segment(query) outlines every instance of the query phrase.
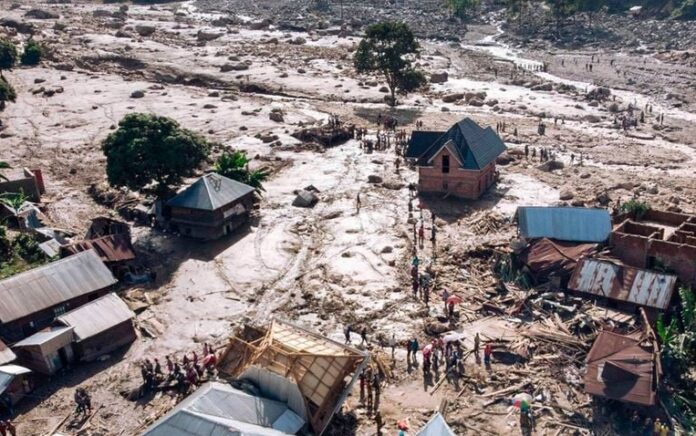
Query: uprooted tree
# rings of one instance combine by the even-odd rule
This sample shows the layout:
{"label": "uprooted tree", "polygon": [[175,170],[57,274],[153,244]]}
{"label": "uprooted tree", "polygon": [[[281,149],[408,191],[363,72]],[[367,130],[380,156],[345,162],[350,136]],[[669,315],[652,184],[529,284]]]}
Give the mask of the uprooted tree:
{"label": "uprooted tree", "polygon": [[111,185],[141,191],[155,183],[154,191],[159,197],[167,194],[171,186],[180,183],[184,177],[192,175],[194,171],[207,156],[210,148],[208,142],[197,134],[181,127],[175,120],[165,117],[141,113],[133,113],[125,116],[119,123],[119,127],[106,138],[102,145],[102,149],[107,159],[107,177]]}
{"label": "uprooted tree", "polygon": [[368,27],[364,39],[360,42],[354,57],[354,64],[358,73],[380,73],[386,81],[390,92],[390,105],[396,105],[396,94],[406,94],[422,86],[425,82],[425,75],[413,67],[409,57],[418,54],[419,45],[410,29],[405,23],[397,22],[382,22]]}

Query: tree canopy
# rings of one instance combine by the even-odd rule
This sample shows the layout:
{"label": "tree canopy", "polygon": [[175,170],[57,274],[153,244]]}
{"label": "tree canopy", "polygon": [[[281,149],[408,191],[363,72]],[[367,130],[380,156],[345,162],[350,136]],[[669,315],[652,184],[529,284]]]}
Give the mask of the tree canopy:
{"label": "tree canopy", "polygon": [[17,50],[15,45],[9,40],[0,38],[0,70],[9,69],[13,68],[17,61]]}
{"label": "tree canopy", "polygon": [[480,2],[479,0],[445,0],[446,5],[455,16],[462,19],[466,18],[479,6]]}
{"label": "tree canopy", "polygon": [[39,43],[33,40],[29,40],[25,46],[20,60],[23,65],[37,65],[41,60],[44,51],[43,46]]}
{"label": "tree canopy", "polygon": [[246,184],[262,191],[264,190],[262,183],[268,178],[268,173],[265,169],[253,170],[249,170],[249,159],[245,153],[241,151],[236,150],[231,152],[225,152],[219,156],[214,166],[214,171],[223,176]]}
{"label": "tree canopy", "polygon": [[384,76],[391,94],[390,104],[396,105],[396,93],[406,94],[422,86],[425,82],[425,76],[413,67],[411,62],[406,56],[418,54],[419,46],[412,32],[405,23],[397,22],[383,22],[368,27],[364,39],[360,42],[354,57],[354,64],[358,73],[379,73]]}
{"label": "tree canopy", "polygon": [[4,110],[7,102],[15,102],[16,98],[16,93],[14,89],[4,77],[0,76],[0,111]]}
{"label": "tree canopy", "polygon": [[180,127],[178,123],[170,118],[141,113],[132,113],[125,116],[119,123],[119,127],[104,140],[102,148],[107,160],[107,175],[110,185],[141,191],[153,182],[157,182],[156,191],[159,196],[165,194],[170,186],[180,183],[183,177],[190,176],[207,156],[209,149],[209,144],[204,138],[191,131]]}

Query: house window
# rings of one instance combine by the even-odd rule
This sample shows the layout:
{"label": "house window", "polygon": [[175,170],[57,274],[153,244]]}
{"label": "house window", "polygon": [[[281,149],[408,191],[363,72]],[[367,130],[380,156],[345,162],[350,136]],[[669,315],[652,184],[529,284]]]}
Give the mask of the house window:
{"label": "house window", "polygon": [[66,305],[63,305],[56,307],[53,309],[54,315],[55,317],[62,315],[66,313]]}
{"label": "house window", "polygon": [[449,173],[450,169],[450,164],[449,155],[443,155],[442,158],[442,173]]}

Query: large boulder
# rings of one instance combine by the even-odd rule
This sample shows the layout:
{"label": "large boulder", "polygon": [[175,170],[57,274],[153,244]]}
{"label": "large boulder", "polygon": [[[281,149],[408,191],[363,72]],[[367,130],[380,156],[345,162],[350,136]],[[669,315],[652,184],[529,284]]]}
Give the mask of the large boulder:
{"label": "large boulder", "polygon": [[56,19],[60,17],[58,15],[51,12],[40,9],[31,9],[23,15],[28,18],[39,19]]}
{"label": "large boulder", "polygon": [[434,84],[444,83],[448,81],[448,74],[445,70],[445,72],[435,73],[432,74],[430,78],[430,82]]}
{"label": "large boulder", "polygon": [[293,201],[292,205],[296,207],[309,208],[313,207],[319,200],[318,196],[313,192],[304,189],[298,191],[296,196]]}
{"label": "large boulder", "polygon": [[197,40],[203,42],[211,41],[221,37],[224,33],[208,31],[203,30],[199,30],[197,33]]}
{"label": "large boulder", "polygon": [[460,100],[464,98],[464,94],[460,93],[454,93],[450,94],[447,94],[442,97],[442,101],[446,103],[453,103]]}
{"label": "large boulder", "polygon": [[374,175],[368,175],[368,182],[374,184],[382,183],[383,182],[383,178],[380,176],[372,174]]}
{"label": "large boulder", "polygon": [[563,162],[555,160],[550,160],[543,163],[537,167],[540,170],[548,172],[564,168],[564,166]]}
{"label": "large boulder", "polygon": [[146,37],[152,35],[156,30],[157,29],[153,26],[149,25],[136,25],[135,28],[136,32],[141,36]]}
{"label": "large boulder", "polygon": [[270,19],[263,19],[265,20],[249,22],[249,25],[250,29],[255,30],[261,30],[269,27],[272,22]]}
{"label": "large boulder", "polygon": [[544,84],[539,84],[531,87],[532,92],[533,91],[552,91],[553,87],[552,83],[542,83]]}
{"label": "large boulder", "polygon": [[271,121],[278,122],[283,122],[284,120],[284,118],[282,112],[278,111],[273,111],[269,113],[269,118]]}

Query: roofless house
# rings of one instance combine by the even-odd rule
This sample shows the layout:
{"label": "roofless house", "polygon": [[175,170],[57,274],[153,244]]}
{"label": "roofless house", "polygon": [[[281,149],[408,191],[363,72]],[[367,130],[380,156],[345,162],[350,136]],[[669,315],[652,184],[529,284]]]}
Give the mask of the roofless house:
{"label": "roofless house", "polygon": [[442,193],[466,199],[476,200],[493,185],[496,179],[496,158],[507,149],[499,136],[489,127],[484,129],[471,119],[466,118],[454,125],[447,132],[413,132],[410,144],[406,153],[407,158],[416,159],[419,173],[418,191],[428,193]]}

